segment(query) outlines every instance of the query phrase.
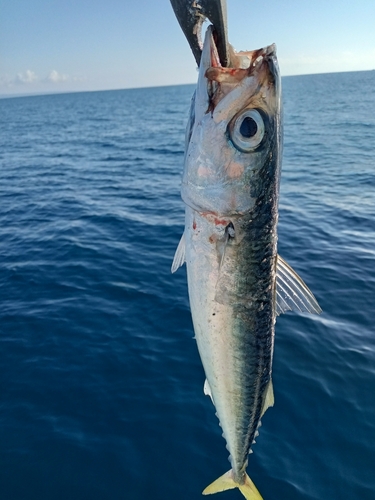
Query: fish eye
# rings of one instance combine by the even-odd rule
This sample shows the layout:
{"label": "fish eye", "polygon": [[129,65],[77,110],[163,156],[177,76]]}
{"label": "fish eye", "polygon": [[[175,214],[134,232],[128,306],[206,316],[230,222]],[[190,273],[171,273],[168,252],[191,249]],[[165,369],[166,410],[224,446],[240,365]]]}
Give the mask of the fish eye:
{"label": "fish eye", "polygon": [[263,139],[265,134],[265,125],[264,120],[260,112],[255,109],[248,109],[235,118],[234,123],[230,125],[229,130],[230,139],[237,149],[243,152],[249,152],[256,149],[259,146]]}

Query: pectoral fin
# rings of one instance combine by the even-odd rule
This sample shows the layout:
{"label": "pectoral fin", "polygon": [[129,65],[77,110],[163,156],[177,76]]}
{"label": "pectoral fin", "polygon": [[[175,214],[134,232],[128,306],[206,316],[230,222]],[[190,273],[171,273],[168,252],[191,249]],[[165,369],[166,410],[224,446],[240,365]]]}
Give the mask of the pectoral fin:
{"label": "pectoral fin", "polygon": [[305,283],[291,267],[278,255],[277,258],[276,291],[276,314],[279,315],[289,310],[303,312],[307,312],[313,314],[320,314],[322,311],[314,296]]}
{"label": "pectoral fin", "polygon": [[171,267],[171,271],[172,273],[176,272],[178,268],[182,266],[185,262],[185,233],[183,233],[175,253],[174,259]]}

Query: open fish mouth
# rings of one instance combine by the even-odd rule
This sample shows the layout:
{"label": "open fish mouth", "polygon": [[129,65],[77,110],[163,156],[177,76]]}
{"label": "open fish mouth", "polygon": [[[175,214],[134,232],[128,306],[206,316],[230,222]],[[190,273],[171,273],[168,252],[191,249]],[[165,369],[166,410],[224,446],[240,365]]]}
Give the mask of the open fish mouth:
{"label": "open fish mouth", "polygon": [[[263,48],[250,51],[236,51],[228,42],[228,49],[230,66],[222,66],[216,40],[216,33],[213,26],[209,26],[206,33],[202,53],[200,72],[204,71],[205,83],[210,102],[209,111],[212,111],[223,97],[229,93],[248,77],[255,76],[260,87],[266,83],[273,84],[278,78],[278,68],[276,54],[276,45],[272,44]],[[203,85],[202,79],[198,84]]]}
{"label": "open fish mouth", "polygon": [[208,18],[212,24],[211,29],[212,61],[212,67],[219,67],[228,69],[222,72],[219,78],[218,72],[211,72],[210,77],[213,80],[220,78],[231,79],[233,82],[241,80],[241,72],[233,72],[233,70],[250,69],[255,66],[266,56],[276,55],[276,49],[275,45],[271,45],[263,49],[253,51],[236,53],[228,41],[227,17],[226,0],[170,0],[176,16],[190,46],[198,66],[200,67],[204,47],[202,33],[203,22]]}
{"label": "open fish mouth", "polygon": [[211,58],[211,66],[206,72],[206,77],[213,81],[231,83],[238,83],[246,77],[251,75],[264,61],[274,57],[276,57],[276,45],[274,44],[268,46],[260,49],[249,51],[242,51],[236,52],[234,48],[229,44],[229,48],[231,65],[227,67],[222,66],[219,56],[215,39],[215,33],[210,26],[208,30],[212,29],[209,38]]}

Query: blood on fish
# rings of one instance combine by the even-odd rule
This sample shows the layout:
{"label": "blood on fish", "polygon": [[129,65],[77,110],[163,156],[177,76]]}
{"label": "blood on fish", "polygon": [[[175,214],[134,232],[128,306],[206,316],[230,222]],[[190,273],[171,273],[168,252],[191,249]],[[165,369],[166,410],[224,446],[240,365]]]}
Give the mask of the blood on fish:
{"label": "blood on fish", "polygon": [[195,219],[193,222],[193,227],[192,225],[193,229],[194,230],[195,230],[197,226]]}
{"label": "blood on fish", "polygon": [[215,225],[222,225],[226,226],[228,222],[227,220],[224,220],[216,218],[214,220]]}
{"label": "blood on fish", "polygon": [[222,219],[218,217],[216,213],[212,212],[202,212],[201,215],[207,219],[210,223],[214,223],[217,226],[227,226],[230,221],[228,220],[230,219]]}

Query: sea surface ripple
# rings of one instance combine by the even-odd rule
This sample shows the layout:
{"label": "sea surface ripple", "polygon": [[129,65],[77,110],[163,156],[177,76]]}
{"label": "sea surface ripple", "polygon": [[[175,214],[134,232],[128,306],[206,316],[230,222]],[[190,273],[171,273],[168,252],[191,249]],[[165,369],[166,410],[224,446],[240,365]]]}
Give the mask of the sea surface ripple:
{"label": "sea surface ripple", "polygon": [[[200,499],[202,489],[229,468],[227,453],[212,403],[203,394],[204,375],[195,345],[188,303],[185,270],[170,275],[171,262],[184,226],[184,209],[179,192],[184,150],[184,131],[193,85],[183,86],[0,99],[0,336],[2,359],[0,366],[0,498],[6,500],[133,500]],[[279,253],[296,269],[317,297],[324,313],[319,317],[290,313],[277,318],[274,364],[275,407],[268,411],[249,462],[249,473],[266,500],[375,499],[375,337],[374,333],[375,255],[375,71],[283,78],[285,141],[280,203]],[[229,500],[241,498],[238,490],[221,494]]]}

